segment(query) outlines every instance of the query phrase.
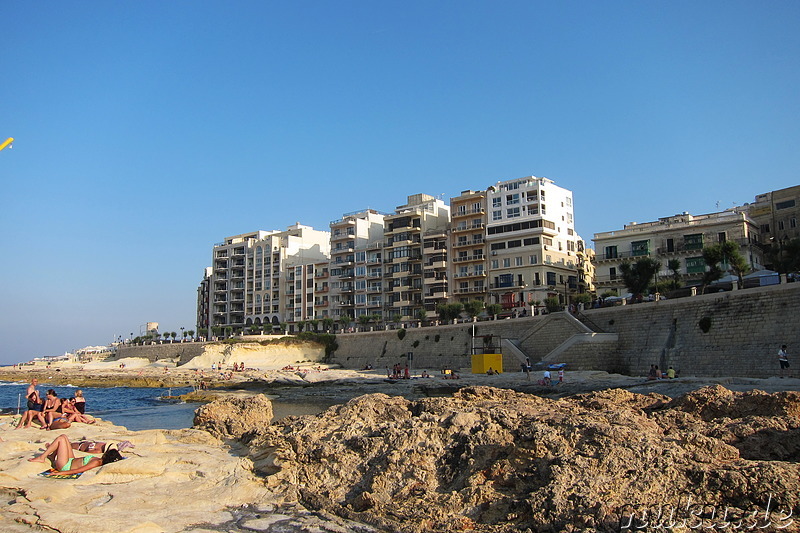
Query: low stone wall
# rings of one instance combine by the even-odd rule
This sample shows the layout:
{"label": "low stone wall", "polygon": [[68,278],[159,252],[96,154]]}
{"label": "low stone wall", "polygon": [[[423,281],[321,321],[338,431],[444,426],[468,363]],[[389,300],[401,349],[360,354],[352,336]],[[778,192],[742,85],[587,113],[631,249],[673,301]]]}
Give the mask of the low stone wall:
{"label": "low stone wall", "polygon": [[[600,370],[631,375],[646,375],[652,363],[663,369],[672,366],[683,375],[767,377],[778,373],[777,351],[781,344],[788,344],[790,355],[800,352],[800,330],[793,315],[800,304],[800,282],[695,297],[584,311],[581,317],[585,325],[564,313],[497,321],[478,322],[474,324],[475,336],[491,334],[515,340],[534,363],[542,360],[573,336],[593,332],[618,334],[615,341],[610,337],[572,344],[557,353],[558,362],[568,362],[572,369]],[[363,368],[367,363],[381,369],[397,363],[405,364],[407,352],[413,352],[413,368],[434,371],[443,367],[469,368],[474,323],[409,329],[404,338],[399,340],[397,330],[337,335],[338,347],[331,361],[347,368]],[[504,353],[505,371],[518,370],[517,357]],[[794,372],[800,363],[798,359],[791,359]]]}

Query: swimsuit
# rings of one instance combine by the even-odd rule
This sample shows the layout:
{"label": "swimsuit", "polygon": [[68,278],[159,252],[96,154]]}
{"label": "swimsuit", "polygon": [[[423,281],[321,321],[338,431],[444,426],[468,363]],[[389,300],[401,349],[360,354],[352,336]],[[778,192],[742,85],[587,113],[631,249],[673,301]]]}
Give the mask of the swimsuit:
{"label": "swimsuit", "polygon": [[61,472],[71,470],[71,465],[74,459],[82,459],[84,463],[80,466],[85,466],[96,456],[90,455],[88,455],[81,458],[73,458],[69,459],[67,463],[60,469]]}

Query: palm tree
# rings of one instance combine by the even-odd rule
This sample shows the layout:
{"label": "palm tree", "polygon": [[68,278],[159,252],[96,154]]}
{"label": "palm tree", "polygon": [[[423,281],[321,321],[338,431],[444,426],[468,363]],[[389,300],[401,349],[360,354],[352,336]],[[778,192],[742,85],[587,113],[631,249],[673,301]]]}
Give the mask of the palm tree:
{"label": "palm tree", "polygon": [[620,270],[624,284],[632,294],[634,301],[639,301],[655,275],[659,270],[661,266],[660,262],[649,257],[644,257],[633,263],[626,261],[620,265]]}

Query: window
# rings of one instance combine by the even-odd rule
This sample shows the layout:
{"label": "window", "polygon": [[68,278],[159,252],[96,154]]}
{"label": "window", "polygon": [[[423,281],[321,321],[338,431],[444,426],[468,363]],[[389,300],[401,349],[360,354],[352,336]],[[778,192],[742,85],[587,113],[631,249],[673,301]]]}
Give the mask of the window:
{"label": "window", "polygon": [[504,242],[499,242],[497,243],[492,243],[491,246],[491,250],[496,250],[505,249],[506,247],[506,243]]}
{"label": "window", "polygon": [[502,211],[500,210],[496,210],[492,212],[492,220],[501,220],[502,218]]}
{"label": "window", "polygon": [[666,240],[666,251],[671,253],[675,251],[674,240],[675,239],[669,238],[667,239]]}
{"label": "window", "polygon": [[510,194],[506,196],[506,204],[509,205],[514,205],[519,204],[520,200],[520,196],[519,193],[513,193],[515,194]]}
{"label": "window", "polygon": [[631,256],[642,256],[649,255],[649,240],[644,240],[642,241],[635,241],[631,243]]}
{"label": "window", "polygon": [[504,258],[503,260],[503,264],[504,268],[508,268],[511,266],[510,259],[511,258]]}
{"label": "window", "polygon": [[786,201],[776,203],[775,206],[776,210],[779,210],[794,207],[795,205],[795,201],[794,199]]}
{"label": "window", "polygon": [[472,212],[477,213],[483,211],[482,207],[480,202],[477,202],[472,205]]}
{"label": "window", "polygon": [[790,219],[790,228],[796,228],[797,226],[797,221],[796,217],[794,217]]}
{"label": "window", "polygon": [[534,215],[538,214],[538,205],[531,205],[529,206],[528,207],[528,212],[530,215]]}
{"label": "window", "polygon": [[543,204],[541,204],[541,213],[542,215],[546,214],[546,206]]}
{"label": "window", "polygon": [[484,271],[484,265],[480,264],[474,267],[474,271],[476,275],[483,275]]}
{"label": "window", "polygon": [[541,281],[540,274],[539,272],[535,272],[534,275],[534,285],[539,286],[537,285],[541,285]]}
{"label": "window", "polygon": [[574,222],[573,214],[571,213],[567,213],[567,223],[571,224],[572,223]]}
{"label": "window", "polygon": [[566,205],[569,207],[573,206],[572,205],[572,198],[568,196],[566,198]]}
{"label": "window", "polygon": [[491,268],[493,269],[497,269],[499,268],[499,264],[498,260],[491,260]]}
{"label": "window", "polygon": [[533,265],[537,264],[538,260],[537,255],[530,255],[529,258],[529,262],[532,266]]}
{"label": "window", "polygon": [[726,233],[724,232],[719,232],[718,235],[718,242],[722,243],[725,242],[726,242]]}
{"label": "window", "polygon": [[781,221],[778,221],[778,230],[781,231],[785,230],[785,225],[783,220],[779,220]]}
{"label": "window", "polygon": [[537,237],[533,238],[527,238],[523,240],[523,242],[525,246],[538,245],[539,243],[539,239],[540,238]]}
{"label": "window", "polygon": [[520,240],[510,240],[512,241],[508,241],[507,246],[508,248],[512,248],[521,247],[522,245],[522,241]]}
{"label": "window", "polygon": [[459,269],[459,276],[462,277],[466,276],[468,273],[468,267],[466,266],[460,266]]}
{"label": "window", "polygon": [[684,245],[687,250],[701,250],[703,247],[703,234],[693,234],[689,235],[684,235]]}
{"label": "window", "polygon": [[613,281],[617,279],[617,276],[616,267],[611,267],[609,270],[609,278],[612,282]]}
{"label": "window", "polygon": [[507,211],[507,218],[515,218],[520,217],[520,209],[519,207],[516,207],[512,208],[508,208]]}
{"label": "window", "polygon": [[513,287],[513,274],[503,274],[498,277],[498,287]]}
{"label": "window", "polygon": [[367,252],[364,251],[360,252],[356,252],[355,255],[355,261],[360,262],[366,262],[366,253]]}
{"label": "window", "polygon": [[555,286],[556,284],[556,273],[552,272],[547,272],[546,275],[547,280],[546,284],[551,286]]}
{"label": "window", "polygon": [[466,214],[466,205],[459,205],[457,209],[459,215],[463,215]]}
{"label": "window", "polygon": [[493,208],[497,208],[502,206],[502,199],[498,197],[494,197],[496,198],[492,198],[492,206]]}
{"label": "window", "polygon": [[705,260],[701,257],[686,258],[686,270],[688,274],[697,273],[705,273]]}
{"label": "window", "polygon": [[359,267],[355,267],[354,271],[356,276],[365,276],[366,274],[366,267],[364,266],[357,266]]}
{"label": "window", "polygon": [[523,258],[520,256],[516,257],[515,258],[515,266],[519,267],[523,265]]}

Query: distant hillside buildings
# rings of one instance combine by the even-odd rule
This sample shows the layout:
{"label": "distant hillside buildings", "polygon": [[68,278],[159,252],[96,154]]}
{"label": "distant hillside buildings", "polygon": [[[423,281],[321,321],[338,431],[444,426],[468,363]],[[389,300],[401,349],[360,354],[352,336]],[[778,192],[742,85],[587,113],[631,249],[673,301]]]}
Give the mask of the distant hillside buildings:
{"label": "distant hillside buildings", "polygon": [[331,319],[341,323],[371,317],[386,321],[436,320],[440,303],[476,301],[500,304],[505,315],[530,313],[530,304],[552,296],[567,304],[577,294],[609,291],[626,292],[619,275],[620,262],[650,255],[660,260],[664,276],[670,259],[678,259],[680,276],[688,283],[698,280],[705,270],[701,252],[705,245],[724,240],[737,241],[754,270],[765,265],[764,249],[800,236],[796,225],[800,186],[758,195],[754,204],[700,216],[685,213],[594,235],[594,251],[576,234],[573,194],[547,178],[529,177],[496,183],[485,190],[465,190],[448,204],[428,194],[413,194],[391,214],[370,209],[344,214],[323,231],[296,223],[283,231],[258,231],[232,236],[213,246],[211,263],[198,289],[197,328],[239,331],[259,325],[268,331],[283,324],[291,331],[299,331],[301,323]]}

